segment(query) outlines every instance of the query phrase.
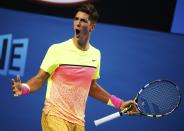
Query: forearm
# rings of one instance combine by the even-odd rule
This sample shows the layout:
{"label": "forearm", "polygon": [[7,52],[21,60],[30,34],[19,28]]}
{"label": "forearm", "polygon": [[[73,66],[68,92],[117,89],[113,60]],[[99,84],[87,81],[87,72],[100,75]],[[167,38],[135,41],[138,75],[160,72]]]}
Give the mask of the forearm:
{"label": "forearm", "polygon": [[89,95],[97,99],[98,100],[99,100],[105,103],[110,106],[116,107],[116,108],[120,109],[120,108],[122,104],[123,100],[113,95],[111,95],[106,91],[99,85],[95,82],[97,81],[92,81],[90,89]]}
{"label": "forearm", "polygon": [[26,83],[30,88],[30,93],[32,93],[40,89],[43,85],[45,81],[49,76],[50,75],[42,70],[40,70],[37,75],[36,75],[26,82]]}
{"label": "forearm", "polygon": [[32,78],[25,83],[30,87],[30,93],[32,93],[40,89],[42,86],[44,82],[42,79],[37,78],[37,76],[36,76]]}
{"label": "forearm", "polygon": [[99,85],[97,84],[95,80],[93,81],[92,81],[89,94],[91,97],[95,97],[94,98],[103,102],[106,103],[108,102],[111,96],[110,94]]}

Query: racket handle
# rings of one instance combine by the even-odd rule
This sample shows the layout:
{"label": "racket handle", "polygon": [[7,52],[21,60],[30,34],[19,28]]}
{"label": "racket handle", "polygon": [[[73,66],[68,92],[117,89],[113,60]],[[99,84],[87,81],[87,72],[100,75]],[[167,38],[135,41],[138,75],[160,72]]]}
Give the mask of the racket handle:
{"label": "racket handle", "polygon": [[123,114],[127,114],[125,113],[131,108],[131,104],[130,106],[119,112],[114,113],[104,117],[97,120],[94,120],[95,125],[97,126],[104,123],[119,117],[123,115]]}
{"label": "racket handle", "polygon": [[104,117],[97,120],[94,120],[95,125],[97,126],[104,123],[119,117],[121,116],[120,113],[121,112],[118,112],[114,113]]}

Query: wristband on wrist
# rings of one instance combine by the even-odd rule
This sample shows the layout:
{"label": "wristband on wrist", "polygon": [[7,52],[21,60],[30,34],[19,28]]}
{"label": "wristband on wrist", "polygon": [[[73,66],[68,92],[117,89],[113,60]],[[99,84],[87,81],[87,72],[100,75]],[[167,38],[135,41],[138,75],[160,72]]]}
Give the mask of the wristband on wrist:
{"label": "wristband on wrist", "polygon": [[22,95],[24,95],[24,96],[29,94],[30,92],[30,88],[28,84],[24,83],[21,84],[22,91]]}
{"label": "wristband on wrist", "polygon": [[111,96],[107,104],[107,105],[115,107],[119,109],[120,109],[120,107],[122,103],[123,101],[124,103],[124,101],[117,97],[113,95],[111,95]]}

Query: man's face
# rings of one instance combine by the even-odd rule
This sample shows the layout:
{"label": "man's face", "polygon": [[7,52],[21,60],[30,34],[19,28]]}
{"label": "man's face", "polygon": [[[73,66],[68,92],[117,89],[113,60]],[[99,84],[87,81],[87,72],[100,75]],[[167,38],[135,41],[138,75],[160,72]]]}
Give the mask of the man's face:
{"label": "man's face", "polygon": [[74,20],[74,36],[77,40],[81,39],[85,39],[88,38],[88,37],[90,33],[94,28],[95,24],[89,20],[89,15],[84,12],[79,11],[79,12],[76,13]]}

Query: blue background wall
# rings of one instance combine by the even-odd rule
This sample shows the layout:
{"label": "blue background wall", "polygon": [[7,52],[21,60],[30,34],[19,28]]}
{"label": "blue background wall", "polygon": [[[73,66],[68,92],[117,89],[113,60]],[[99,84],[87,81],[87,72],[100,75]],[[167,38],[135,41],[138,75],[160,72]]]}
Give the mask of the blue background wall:
{"label": "blue background wall", "polygon": [[[166,33],[148,31],[111,25],[107,25],[99,23],[92,35],[91,42],[96,47],[100,49],[102,54],[101,79],[97,82],[109,92],[126,100],[131,99],[135,96],[138,90],[148,82],[157,79],[170,79],[177,83],[181,88],[183,94],[184,80],[184,63],[183,59],[184,53],[184,36]],[[4,9],[0,9],[0,36],[7,34],[12,34],[12,40],[21,38],[25,38],[29,39],[25,65],[25,70],[22,78],[22,82],[27,80],[37,73],[42,60],[49,46],[54,43],[65,41],[73,36],[73,20],[38,15],[19,12]],[[41,126],[40,122],[41,116],[41,112],[44,100],[46,88],[46,84],[37,92],[28,96],[22,97],[13,97],[11,89],[11,78],[16,77],[10,74],[8,69],[6,75],[0,75],[0,130],[3,131],[41,131]],[[86,131],[100,131],[125,130],[132,131],[137,130],[148,131],[166,131],[183,131],[184,127],[183,123],[184,119],[182,115],[184,112],[184,103],[182,102],[179,109],[171,115],[160,119],[140,117],[133,117],[125,116],[112,121],[97,127],[94,126],[93,120],[100,118],[106,115],[117,111],[117,110],[108,106],[89,97],[87,104],[86,117]]]}
{"label": "blue background wall", "polygon": [[184,34],[184,12],[183,14],[184,10],[184,0],[177,0],[175,9],[175,13],[173,18],[172,29],[171,27],[171,32],[180,34]]}

